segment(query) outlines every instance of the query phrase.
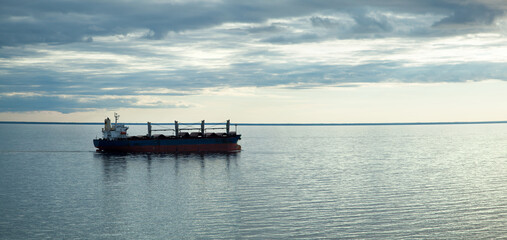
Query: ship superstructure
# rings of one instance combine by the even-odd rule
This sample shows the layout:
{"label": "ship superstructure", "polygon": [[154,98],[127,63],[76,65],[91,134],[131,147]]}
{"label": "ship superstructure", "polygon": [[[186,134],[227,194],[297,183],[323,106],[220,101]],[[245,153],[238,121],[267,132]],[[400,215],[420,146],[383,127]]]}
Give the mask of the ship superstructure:
{"label": "ship superstructure", "polygon": [[114,116],[115,117],[115,121],[114,125],[111,125],[111,120],[107,117],[104,122],[104,127],[102,130],[103,135],[103,139],[111,140],[118,139],[122,139],[127,138],[127,133],[128,127],[123,124],[118,124],[119,115],[116,112]]}

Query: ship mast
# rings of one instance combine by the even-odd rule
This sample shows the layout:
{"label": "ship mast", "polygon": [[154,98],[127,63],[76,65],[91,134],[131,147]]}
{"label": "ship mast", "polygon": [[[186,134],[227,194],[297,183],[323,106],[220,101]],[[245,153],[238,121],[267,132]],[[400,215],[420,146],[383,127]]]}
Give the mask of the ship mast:
{"label": "ship mast", "polygon": [[121,115],[118,115],[115,111],[114,115],[115,119],[115,128],[117,125],[118,120],[120,116]]}

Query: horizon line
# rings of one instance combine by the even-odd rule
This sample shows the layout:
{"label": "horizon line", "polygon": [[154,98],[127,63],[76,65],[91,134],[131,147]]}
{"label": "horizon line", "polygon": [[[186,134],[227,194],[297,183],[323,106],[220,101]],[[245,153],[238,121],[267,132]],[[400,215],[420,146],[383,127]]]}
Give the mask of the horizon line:
{"label": "horizon line", "polygon": [[[479,124],[503,124],[507,123],[507,121],[445,121],[443,122],[383,122],[361,123],[231,123],[231,125],[244,126],[380,126],[413,125],[456,125]],[[26,121],[0,121],[0,124],[28,124],[59,125],[101,125],[105,123],[99,122],[48,122]],[[201,125],[200,121],[195,123],[178,123],[181,125]],[[148,123],[121,123],[128,125],[145,125]],[[174,125],[174,123],[151,123],[154,125]],[[215,125],[220,124],[226,124],[224,123],[214,123],[210,122],[209,124]]]}

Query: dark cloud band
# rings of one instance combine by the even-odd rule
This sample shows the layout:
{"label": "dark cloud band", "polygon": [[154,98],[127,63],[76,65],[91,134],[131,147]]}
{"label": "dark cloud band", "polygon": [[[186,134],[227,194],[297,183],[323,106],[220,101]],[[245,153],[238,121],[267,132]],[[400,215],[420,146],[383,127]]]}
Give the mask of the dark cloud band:
{"label": "dark cloud band", "polygon": [[[366,13],[374,11],[384,11],[399,14],[432,14],[444,17],[434,22],[434,27],[451,24],[456,25],[490,25],[496,19],[504,14],[507,3],[489,3],[480,1],[466,4],[459,1],[400,1],[396,0],[384,1],[306,1],[299,0],[289,1],[227,1],[213,2],[183,1],[175,3],[156,1],[71,1],[55,0],[41,1],[19,0],[4,0],[0,9],[0,46],[46,43],[90,42],[94,37],[129,33],[141,29],[148,29],[149,33],[144,37],[152,39],[162,39],[167,33],[206,28],[229,22],[261,23],[269,19],[306,16],[318,13],[329,13],[338,12],[350,15],[357,23],[353,32],[371,33],[391,31],[393,28],[385,18],[373,18]],[[331,26],[332,24],[324,19],[313,19],[314,24]],[[447,33],[440,30],[436,33],[443,34]],[[352,35],[353,38],[361,35]]]}

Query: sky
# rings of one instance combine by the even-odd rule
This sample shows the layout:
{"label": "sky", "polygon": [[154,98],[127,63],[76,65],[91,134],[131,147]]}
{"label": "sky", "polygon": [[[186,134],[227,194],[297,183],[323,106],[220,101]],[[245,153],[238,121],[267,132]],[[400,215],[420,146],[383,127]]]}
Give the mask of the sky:
{"label": "sky", "polygon": [[197,122],[201,120],[220,122],[229,119],[238,123],[341,123],[471,121],[507,121],[507,2],[502,0],[388,0],[324,1],[282,0],[278,1],[196,0],[148,0],[142,1],[120,0],[98,1],[72,0],[0,0],[0,121],[43,121],[100,122],[118,112],[123,122],[171,122],[175,120]]}

